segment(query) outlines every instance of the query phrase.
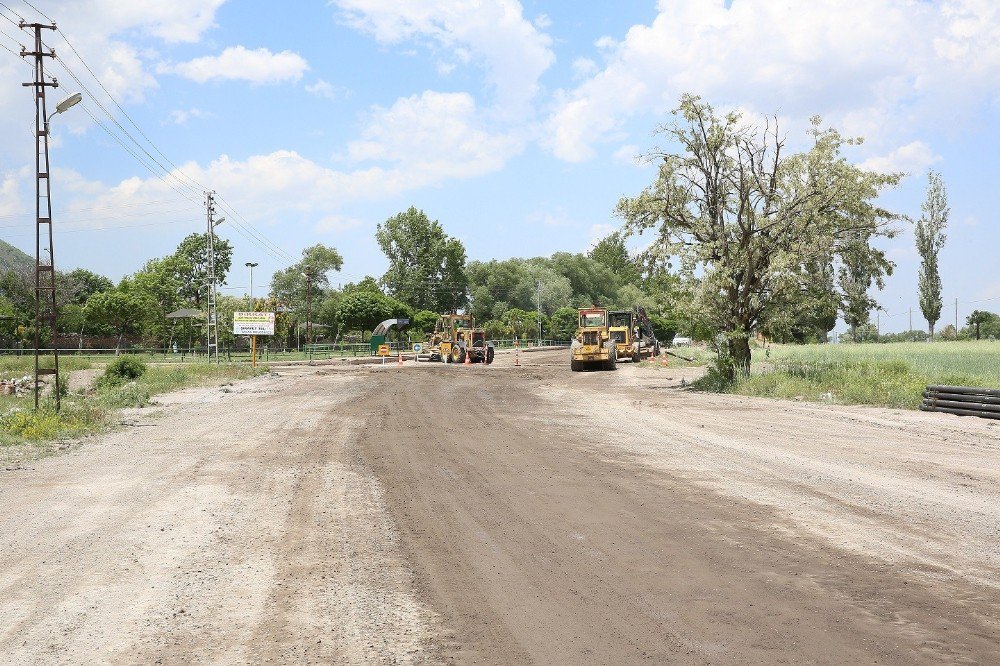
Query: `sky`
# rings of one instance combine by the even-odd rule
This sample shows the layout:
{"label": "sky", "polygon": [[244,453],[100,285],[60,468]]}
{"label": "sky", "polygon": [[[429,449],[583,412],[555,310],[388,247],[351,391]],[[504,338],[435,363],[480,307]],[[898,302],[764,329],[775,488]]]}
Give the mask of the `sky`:
{"label": "sky", "polygon": [[[1000,310],[1000,277],[995,268],[1000,235],[992,201],[1000,175],[1000,3],[990,0],[620,0],[614,3],[514,0],[339,0],[285,3],[260,0],[75,0],[71,2],[0,0],[0,239],[34,254],[33,101],[26,87],[33,71],[15,54],[28,40],[16,20],[55,20],[61,32],[44,36],[60,58],[46,67],[60,82],[49,103],[83,90],[85,103],[53,118],[51,159],[57,269],[85,268],[118,279],[171,252],[186,234],[205,231],[204,189],[217,191],[226,221],[216,231],[234,244],[233,269],[224,293],[246,294],[249,278],[243,264],[256,261],[255,293],[260,294],[272,273],[300,259],[302,249],[317,243],[335,247],[345,256],[343,272],[330,275],[335,284],[383,274],[387,264],[374,239],[376,225],[413,204],[464,242],[471,260],[582,252],[621,224],[612,211],[620,197],[636,195],[654,179],[655,169],[638,157],[666,145],[654,134],[684,93],[696,93],[722,110],[738,110],[750,121],[777,115],[790,148],[805,148],[809,117],[866,140],[846,155],[864,167],[910,174],[882,201],[894,211],[919,218],[929,168],[942,173],[952,210],[941,265],[946,307],[938,328],[954,321],[954,299],[962,321],[973,308]],[[880,294],[882,331],[895,331],[924,326],[916,299],[918,259],[909,224],[884,246],[897,268]]]}

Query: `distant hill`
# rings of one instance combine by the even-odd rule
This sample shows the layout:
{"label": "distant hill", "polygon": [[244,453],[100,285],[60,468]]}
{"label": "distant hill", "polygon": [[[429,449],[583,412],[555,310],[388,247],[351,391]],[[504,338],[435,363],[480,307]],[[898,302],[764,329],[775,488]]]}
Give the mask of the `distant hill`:
{"label": "distant hill", "polygon": [[21,273],[32,272],[34,269],[34,258],[15,247],[1,240],[0,241],[0,273],[5,272],[12,269],[16,272]]}

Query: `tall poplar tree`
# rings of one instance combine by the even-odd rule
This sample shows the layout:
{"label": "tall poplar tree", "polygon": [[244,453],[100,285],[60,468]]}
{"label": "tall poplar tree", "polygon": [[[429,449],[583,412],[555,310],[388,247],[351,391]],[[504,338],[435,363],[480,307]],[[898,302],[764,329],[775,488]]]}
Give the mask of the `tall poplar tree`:
{"label": "tall poplar tree", "polygon": [[922,214],[916,225],[915,232],[916,246],[921,258],[921,263],[918,275],[919,306],[928,324],[929,340],[933,340],[935,326],[940,317],[943,305],[941,279],[939,269],[939,254],[946,240],[945,231],[950,210],[947,203],[947,192],[940,174],[932,171],[928,173],[928,189],[925,201],[921,206]]}

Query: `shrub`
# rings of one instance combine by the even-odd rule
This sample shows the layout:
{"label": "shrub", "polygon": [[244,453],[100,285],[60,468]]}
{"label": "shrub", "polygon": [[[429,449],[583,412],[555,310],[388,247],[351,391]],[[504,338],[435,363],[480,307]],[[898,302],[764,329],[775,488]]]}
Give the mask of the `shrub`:
{"label": "shrub", "polygon": [[103,375],[98,379],[97,386],[119,386],[128,382],[134,381],[142,376],[147,370],[146,364],[139,358],[132,356],[121,356],[108,364]]}

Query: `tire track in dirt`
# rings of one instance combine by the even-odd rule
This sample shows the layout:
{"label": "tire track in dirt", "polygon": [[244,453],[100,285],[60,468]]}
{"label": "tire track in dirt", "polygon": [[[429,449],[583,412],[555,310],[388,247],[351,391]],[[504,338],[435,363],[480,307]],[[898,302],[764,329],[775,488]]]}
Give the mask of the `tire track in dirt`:
{"label": "tire track in dirt", "polygon": [[[579,378],[560,368],[527,366],[517,374],[502,368],[428,368],[384,375],[372,392],[372,408],[388,414],[380,431],[362,439],[362,451],[380,479],[423,597],[452,632],[444,654],[459,660],[495,663],[627,663],[645,660],[707,663],[723,659],[741,662],[810,661],[815,663],[981,661],[995,649],[995,624],[988,615],[998,601],[989,591],[968,582],[939,584],[909,569],[844,550],[801,527],[779,507],[752,502],[706,483],[706,473],[738,476],[748,465],[752,484],[775,485],[785,473],[772,454],[742,462],[730,459],[725,444],[740,424],[722,416],[713,403],[680,393],[671,417],[650,410],[631,424],[627,371]],[[671,468],[626,444],[639,438],[656,440],[665,454],[683,458]],[[700,420],[706,428],[673,427],[685,419]],[[722,462],[697,467],[701,456]],[[751,426],[742,437],[765,436]],[[877,527],[885,529],[892,522],[883,514]],[[838,509],[852,521],[849,502]]]}

